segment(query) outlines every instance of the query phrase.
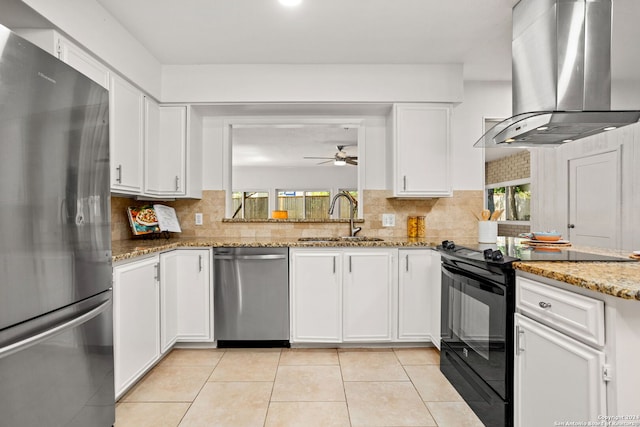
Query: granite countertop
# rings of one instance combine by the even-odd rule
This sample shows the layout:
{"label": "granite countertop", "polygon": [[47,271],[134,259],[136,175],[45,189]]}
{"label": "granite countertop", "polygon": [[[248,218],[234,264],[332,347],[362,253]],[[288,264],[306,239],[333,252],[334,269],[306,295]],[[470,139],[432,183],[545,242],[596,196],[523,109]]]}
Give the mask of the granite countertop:
{"label": "granite countertop", "polygon": [[570,284],[575,286],[626,299],[640,300],[640,262],[515,262],[513,267],[519,270]]}
{"label": "granite countertop", "polygon": [[178,238],[146,240],[121,240],[112,242],[112,262],[122,261],[149,254],[177,248],[192,247],[318,247],[409,247],[435,248],[437,242],[430,242],[424,239],[400,238],[391,237],[380,241],[350,241],[346,240],[332,241],[300,241],[296,238],[247,238],[200,237],[196,238]]}
{"label": "granite countertop", "polygon": [[[439,242],[431,242],[424,239],[398,238],[391,237],[381,241],[360,241],[356,242],[346,241],[300,241],[296,238],[228,238],[215,237],[179,238],[148,240],[125,240],[112,242],[112,260],[115,262],[132,259],[141,256],[177,248],[194,247],[346,247],[409,247],[434,248]],[[567,283],[579,287],[622,298],[640,300],[640,262],[606,262],[520,261],[513,264],[515,269]],[[571,249],[613,256],[628,257],[630,251],[618,251],[595,248],[573,247]]]}

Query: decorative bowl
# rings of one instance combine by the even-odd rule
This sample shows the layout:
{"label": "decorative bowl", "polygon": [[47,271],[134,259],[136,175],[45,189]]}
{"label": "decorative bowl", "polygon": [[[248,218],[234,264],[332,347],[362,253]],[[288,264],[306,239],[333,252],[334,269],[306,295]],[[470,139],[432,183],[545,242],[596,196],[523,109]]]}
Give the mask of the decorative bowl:
{"label": "decorative bowl", "polygon": [[561,239],[561,234],[554,231],[549,231],[551,232],[534,232],[532,233],[533,237],[534,240],[543,241],[555,242]]}

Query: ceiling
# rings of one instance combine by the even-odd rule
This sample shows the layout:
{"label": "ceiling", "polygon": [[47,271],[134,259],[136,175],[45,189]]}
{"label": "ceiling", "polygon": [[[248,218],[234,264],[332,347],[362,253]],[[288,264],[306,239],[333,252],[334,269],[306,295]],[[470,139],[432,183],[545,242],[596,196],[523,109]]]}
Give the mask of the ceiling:
{"label": "ceiling", "polygon": [[511,9],[515,0],[304,0],[299,7],[285,8],[275,0],[96,0],[109,12],[163,64],[237,64],[260,63],[301,64],[340,64],[465,63],[465,77],[494,80],[510,78],[510,57]]}

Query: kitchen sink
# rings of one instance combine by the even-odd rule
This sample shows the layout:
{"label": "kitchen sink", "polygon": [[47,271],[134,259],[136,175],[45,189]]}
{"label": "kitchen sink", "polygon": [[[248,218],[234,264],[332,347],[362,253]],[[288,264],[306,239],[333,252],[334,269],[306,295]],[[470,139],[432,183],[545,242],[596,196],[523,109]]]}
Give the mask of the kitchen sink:
{"label": "kitchen sink", "polygon": [[297,240],[303,242],[339,242],[343,241],[360,242],[364,242],[383,241],[382,238],[362,236],[345,236],[341,237],[302,237]]}

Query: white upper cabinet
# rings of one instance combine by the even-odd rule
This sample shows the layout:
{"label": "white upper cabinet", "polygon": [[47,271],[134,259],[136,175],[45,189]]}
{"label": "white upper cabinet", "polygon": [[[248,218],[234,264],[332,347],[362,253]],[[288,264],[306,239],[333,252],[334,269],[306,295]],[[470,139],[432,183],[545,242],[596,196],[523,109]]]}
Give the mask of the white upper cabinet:
{"label": "white upper cabinet", "polygon": [[57,31],[49,29],[17,29],[16,33],[69,65],[73,68],[91,79],[105,88],[109,90],[109,69],[86,51],[59,34]]}
{"label": "white upper cabinet", "polygon": [[143,189],[143,147],[144,123],[143,114],[145,102],[145,98],[142,92],[115,74],[111,74],[110,83],[110,147],[111,169],[111,192],[130,194],[141,194]]}
{"label": "white upper cabinet", "polygon": [[392,188],[395,197],[412,198],[448,197],[452,195],[452,185],[450,159],[450,128],[451,106],[447,104],[412,104],[394,104],[389,123],[390,138],[392,145],[393,159]]}
{"label": "white upper cabinet", "polygon": [[145,194],[157,196],[182,196],[186,194],[186,159],[187,149],[186,145],[187,131],[187,108],[183,106],[160,106],[150,102],[146,109],[145,140]]}

